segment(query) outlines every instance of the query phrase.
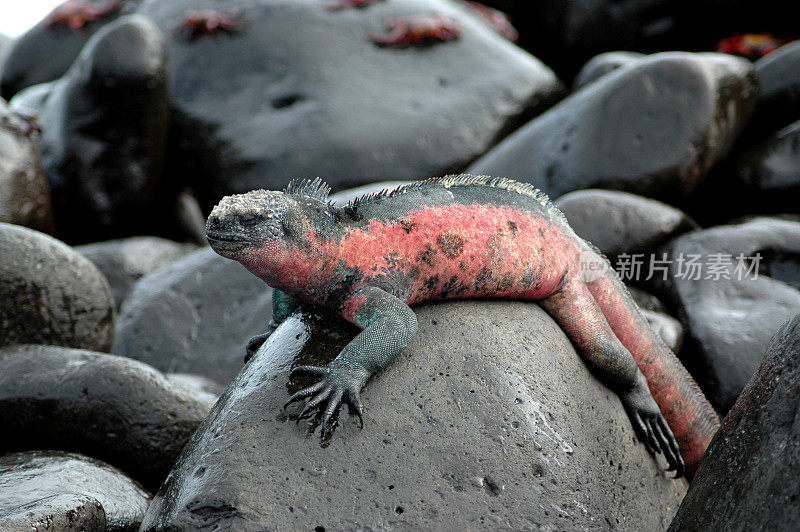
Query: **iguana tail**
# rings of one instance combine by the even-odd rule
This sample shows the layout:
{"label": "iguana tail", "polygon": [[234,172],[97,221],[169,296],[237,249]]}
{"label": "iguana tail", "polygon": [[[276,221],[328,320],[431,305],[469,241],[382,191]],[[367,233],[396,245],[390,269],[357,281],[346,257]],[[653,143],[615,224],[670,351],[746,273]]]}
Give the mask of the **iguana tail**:
{"label": "iguana tail", "polygon": [[633,356],[639,368],[645,376],[654,399],[659,406],[678,443],[689,474],[694,475],[700,460],[720,424],[718,417],[698,386],[674,354],[653,330],[638,308],[625,286],[613,270],[608,270],[596,280],[587,283],[588,288],[599,305],[614,333]]}

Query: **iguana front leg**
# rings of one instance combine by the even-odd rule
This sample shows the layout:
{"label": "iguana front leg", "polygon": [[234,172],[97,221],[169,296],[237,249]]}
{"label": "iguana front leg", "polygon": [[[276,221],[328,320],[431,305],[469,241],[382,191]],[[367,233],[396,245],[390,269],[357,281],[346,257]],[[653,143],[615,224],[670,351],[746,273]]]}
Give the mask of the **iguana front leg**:
{"label": "iguana front leg", "polygon": [[273,288],[272,301],[272,305],[273,309],[272,318],[269,323],[267,332],[250,338],[247,343],[244,361],[246,363],[253,357],[258,350],[283,321],[295,311],[299,306],[299,302],[284,292]]}
{"label": "iguana front leg", "polygon": [[360,390],[372,375],[392,362],[418,331],[415,313],[400,299],[377,287],[367,287],[357,291],[344,302],[340,310],[343,317],[363,329],[326,367],[298,366],[292,370],[290,377],[300,373],[309,373],[320,378],[318,382],[294,394],[287,402],[285,407],[306,397],[310,397],[298,418],[302,418],[325,405],[322,423],[321,438],[332,428],[331,423],[344,400],[354,408],[363,428],[363,409],[360,399]]}

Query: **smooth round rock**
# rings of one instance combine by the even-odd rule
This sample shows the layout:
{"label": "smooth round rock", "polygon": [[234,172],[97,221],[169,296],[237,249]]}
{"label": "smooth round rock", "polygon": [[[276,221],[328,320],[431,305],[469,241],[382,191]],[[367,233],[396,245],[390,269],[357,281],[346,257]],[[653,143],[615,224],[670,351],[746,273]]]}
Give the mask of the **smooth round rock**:
{"label": "smooth round rock", "polygon": [[638,52],[618,51],[602,53],[594,57],[583,66],[576,76],[572,86],[577,90],[597,80],[603,76],[621,67],[629,65],[646,56]]}
{"label": "smooth round rock", "polygon": [[86,530],[137,531],[151,496],[135,482],[119,470],[100,461],[81,455],[56,451],[28,451],[0,456],[0,530]]}
{"label": "smooth round rock", "polygon": [[682,347],[684,338],[684,329],[681,323],[669,314],[664,304],[654,295],[633,286],[626,286],[630,296],[632,297],[642,314],[648,321],[653,330],[659,335],[667,347],[675,353],[679,353]]}
{"label": "smooth round rock", "polygon": [[798,408],[800,384],[800,314],[779,329],[770,342],[759,368],[728,415],[708,448],[687,494],[669,530],[674,531],[715,530],[800,530],[800,485],[797,481],[797,472],[800,467],[800,412]]}
{"label": "smooth round rock", "polygon": [[780,36],[796,37],[795,22],[788,14],[789,3],[759,4],[749,0],[699,0],[691,2],[676,2],[672,0],[621,1],[617,0],[573,0],[565,1],[529,0],[483,0],[486,4],[507,12],[520,34],[518,44],[538,57],[565,78],[570,78],[592,57],[610,50],[633,50],[650,53],[668,50],[712,50],[721,39],[736,33],[770,33]]}
{"label": "smooth round rock", "polygon": [[[29,86],[54,80],[62,76],[69,68],[85,44],[97,30],[139,2],[139,0],[127,0],[119,4],[122,8],[96,20],[87,20],[83,26],[75,31],[64,24],[50,24],[50,13],[34,26],[17,38],[9,48],[0,68],[0,96],[9,99],[23,89]],[[110,0],[86,0],[85,5],[110,6]]]}
{"label": "smooth round rock", "polygon": [[676,354],[680,352],[684,338],[684,331],[683,327],[679,321],[665,313],[652,311],[642,309],[642,314],[648,321],[653,330],[658,334],[667,347]]}
{"label": "smooth round rock", "polygon": [[721,179],[713,191],[719,194],[725,189],[726,194],[733,196],[740,209],[746,212],[791,212],[796,210],[800,194],[800,120],[776,133],[757,146],[741,153],[733,159],[729,173]]}
{"label": "smooth round rock", "polygon": [[204,376],[224,386],[241,370],[247,342],[251,337],[264,333],[272,316],[272,289],[250,273],[237,262],[221,257],[207,247],[189,254],[174,262],[141,278],[132,289],[125,301],[118,317],[116,334],[112,352],[145,362],[164,372],[190,373]]}
{"label": "smooth round rock", "polygon": [[204,396],[206,401],[212,403],[216,402],[223,393],[225,388],[217,383],[203,376],[185,373],[169,373],[164,375],[170,381],[193,391],[199,396]]}
{"label": "smooth round rock", "polygon": [[34,229],[52,234],[55,230],[49,189],[35,142],[32,135],[34,126],[24,118],[14,113],[4,101],[0,98],[0,221],[30,227]]}
{"label": "smooth round rock", "polygon": [[[724,414],[730,409],[761,361],[762,355],[772,336],[782,324],[800,311],[800,223],[767,218],[760,218],[738,225],[720,226],[679,236],[661,249],[670,259],[668,275],[662,287],[671,298],[681,322],[686,327],[686,342],[681,354],[681,360],[696,380],[714,407]],[[761,257],[752,271],[748,271],[758,253]]]}
{"label": "smooth round rock", "polygon": [[12,44],[14,40],[10,37],[0,32],[0,62],[4,58],[8,50]]}
{"label": "smooth round rock", "polygon": [[124,236],[165,233],[166,219],[171,219],[173,202],[164,191],[162,177],[166,140],[167,108],[166,52],[161,32],[149,19],[139,16],[126,16],[102,28],[90,39],[73,65],[48,96],[41,114],[43,134],[40,143],[43,165],[51,185],[60,237],[69,242],[91,242]]}
{"label": "smooth round rock", "polygon": [[28,87],[17,93],[9,101],[9,106],[15,111],[24,115],[38,117],[44,108],[46,102],[54,87],[58,84],[54,80],[53,82],[41,83]]}
{"label": "smooth round rock", "polygon": [[72,494],[54,495],[54,496],[0,512],[0,527],[4,530],[27,530],[61,532],[68,531],[83,532],[89,530],[105,530],[107,523],[104,510],[100,502],[92,497]]}
{"label": "smooth round rock", "polygon": [[635,254],[648,253],[671,237],[697,226],[686,214],[675,208],[660,202],[625,192],[601,190],[579,190],[564,195],[554,202],[565,215],[570,225],[579,236],[592,243],[612,260],[622,253]]}
{"label": "smooth round rock", "polygon": [[142,530],[229,528],[239,530],[288,529],[312,530],[423,529],[547,529],[568,530],[611,526],[621,529],[665,529],[685,491],[685,480],[673,480],[637,441],[617,396],[592,376],[561,329],[534,302],[466,301],[427,305],[416,308],[420,332],[394,363],[374,377],[361,393],[366,415],[363,431],[345,409],[330,440],[321,445],[316,424],[294,423],[300,405],[282,410],[286,398],[309,380],[287,381],[290,368],[299,364],[326,364],[357,331],[341,322],[319,322],[296,313],[282,324],[235,379],[182,454],[177,465],[147,511]]}
{"label": "smooth round rock", "polygon": [[[440,175],[457,170],[488,149],[519,122],[548,108],[563,90],[552,70],[496,33],[470,7],[447,0],[400,0],[377,2],[364,9],[329,9],[322,0],[231,0],[220,4],[191,0],[145,0],[136,12],[152,18],[167,37],[170,102],[174,110],[169,132],[175,142],[170,153],[170,173],[180,177],[196,192],[201,203],[207,210],[225,195],[259,188],[282,189],[291,178],[322,176],[337,190],[380,180],[407,180]],[[433,13],[456,22],[463,29],[456,40],[406,48],[380,47],[371,38],[387,34],[384,21]],[[191,10],[206,9],[233,20],[233,29],[189,38],[180,30]]]}
{"label": "smooth round rock", "polygon": [[90,261],[61,242],[39,232],[13,225],[0,223],[0,345],[23,343],[42,343],[107,352],[111,345],[114,328],[114,305],[108,282]]}
{"label": "smooth round rock", "polygon": [[722,54],[698,54],[671,52],[652,55],[617,70],[576,92],[545,113],[526,124],[468,167],[467,173],[507,177],[532,183],[554,199],[573,190],[592,188],[618,189],[668,201],[689,194],[703,179],[709,169],[726,151],[749,114],[757,96],[757,82],[752,65],[748,60]]}
{"label": "smooth round rock", "polygon": [[130,237],[132,238],[114,240],[78,246],[73,249],[90,260],[104,275],[109,282],[117,309],[119,308],[131,288],[141,277],[150,272],[158,269],[197,249],[194,245],[180,243],[157,237]]}
{"label": "smooth round rock", "polygon": [[79,452],[117,466],[150,490],[156,490],[168,473],[181,449],[208,412],[212,404],[206,397],[167,380],[164,375],[148,365],[123,357],[53,346],[20,345],[0,349],[0,426],[4,426],[6,436],[0,440],[0,452],[48,448]]}
{"label": "smooth round rock", "polygon": [[758,60],[755,65],[760,87],[758,102],[751,119],[742,133],[744,139],[750,142],[762,140],[779,130],[800,119],[800,42],[796,41],[785,45]]}

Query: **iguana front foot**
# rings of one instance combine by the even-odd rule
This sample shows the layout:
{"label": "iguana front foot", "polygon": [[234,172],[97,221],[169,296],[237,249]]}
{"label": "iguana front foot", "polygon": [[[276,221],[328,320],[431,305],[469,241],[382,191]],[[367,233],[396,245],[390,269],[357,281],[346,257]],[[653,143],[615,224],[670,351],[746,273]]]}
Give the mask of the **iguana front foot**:
{"label": "iguana front foot", "polygon": [[271,331],[263,334],[252,337],[248,340],[245,350],[246,352],[244,359],[245,364],[254,356],[260,347],[264,344],[271,334]]}
{"label": "iguana front foot", "polygon": [[683,476],[685,471],[685,465],[674,436],[651,394],[646,382],[643,377],[629,392],[620,393],[620,399],[631,421],[637,436],[643,443],[651,455],[663,453],[669,465],[668,471],[676,471],[675,479]]}
{"label": "iguana front foot", "polygon": [[245,364],[249,361],[277,328],[279,324],[274,319],[269,321],[267,332],[250,338],[246,345],[246,353],[244,359]]}
{"label": "iguana front foot", "polygon": [[303,374],[308,374],[321,378],[318,382],[297,392],[285,403],[284,408],[297,401],[309,397],[297,419],[299,420],[312,415],[314,411],[321,410],[325,406],[322,420],[321,439],[325,438],[333,429],[333,424],[343,401],[347,402],[355,411],[360,421],[360,426],[363,430],[363,406],[360,400],[360,390],[365,383],[369,375],[367,371],[363,369],[331,364],[327,367],[307,366],[298,366],[291,371],[290,378]]}

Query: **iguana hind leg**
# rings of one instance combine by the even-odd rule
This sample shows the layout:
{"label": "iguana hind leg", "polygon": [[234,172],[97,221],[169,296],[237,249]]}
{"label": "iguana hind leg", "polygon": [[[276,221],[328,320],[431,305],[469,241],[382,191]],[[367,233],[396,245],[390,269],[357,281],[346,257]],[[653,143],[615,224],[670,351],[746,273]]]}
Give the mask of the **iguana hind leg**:
{"label": "iguana hind leg", "polygon": [[574,276],[560,290],[541,301],[542,305],[561,326],[573,342],[584,359],[600,380],[618,394],[637,435],[651,453],[663,453],[669,464],[671,470],[677,470],[677,476],[682,475],[684,466],[676,441],[657,404],[651,394],[644,376],[630,353],[615,335],[598,304],[583,281]]}
{"label": "iguana hind leg", "polygon": [[719,426],[718,417],[700,389],[674,354],[654,332],[640,312],[624,285],[614,273],[610,272],[586,284],[615,334],[630,352],[646,378],[649,388],[675,435],[682,455],[686,463],[689,476],[695,472],[704,453]]}

